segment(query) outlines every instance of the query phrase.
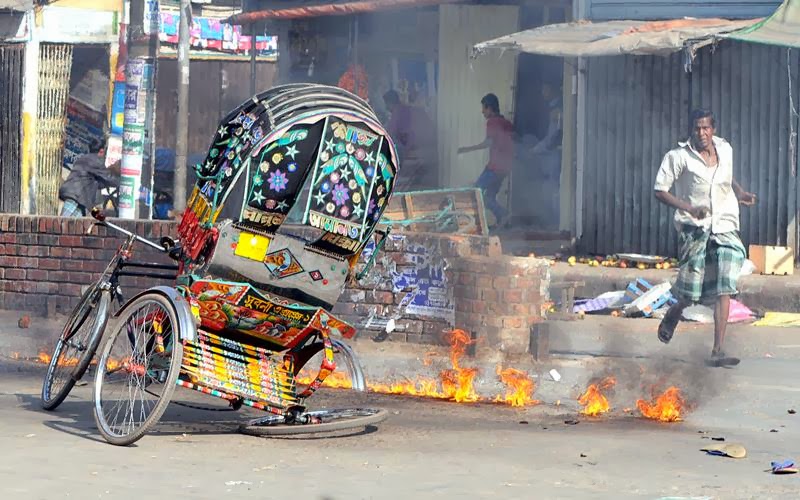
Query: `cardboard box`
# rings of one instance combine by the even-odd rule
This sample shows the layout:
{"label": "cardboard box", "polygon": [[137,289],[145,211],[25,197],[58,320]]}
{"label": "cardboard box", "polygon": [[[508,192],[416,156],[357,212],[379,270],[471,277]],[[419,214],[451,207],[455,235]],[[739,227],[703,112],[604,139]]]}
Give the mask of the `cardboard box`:
{"label": "cardboard box", "polygon": [[749,258],[753,263],[760,274],[787,275],[792,275],[794,270],[794,252],[792,248],[779,246],[749,245]]}

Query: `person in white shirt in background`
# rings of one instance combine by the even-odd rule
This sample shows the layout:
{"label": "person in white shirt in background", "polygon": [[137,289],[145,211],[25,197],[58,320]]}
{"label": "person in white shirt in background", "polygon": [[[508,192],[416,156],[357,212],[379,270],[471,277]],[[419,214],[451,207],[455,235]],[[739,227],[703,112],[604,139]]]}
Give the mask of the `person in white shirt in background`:
{"label": "person in white shirt in background", "polygon": [[[658,328],[658,339],[664,343],[669,343],[685,308],[693,303],[704,301],[714,301],[714,343],[709,364],[713,366],[731,366],[740,363],[738,358],[726,356],[722,350],[729,315],[730,297],[737,294],[737,282],[746,253],[739,235],[739,204],[750,206],[755,204],[757,196],[742,189],[733,177],[733,152],[729,143],[715,134],[715,117],[709,110],[694,110],[691,116],[692,129],[690,139],[666,154],[658,171],[654,188],[656,199],[676,210],[674,219],[678,232],[680,265],[677,279],[672,291],[678,302],[669,309]],[[669,192],[675,186],[675,195]]]}

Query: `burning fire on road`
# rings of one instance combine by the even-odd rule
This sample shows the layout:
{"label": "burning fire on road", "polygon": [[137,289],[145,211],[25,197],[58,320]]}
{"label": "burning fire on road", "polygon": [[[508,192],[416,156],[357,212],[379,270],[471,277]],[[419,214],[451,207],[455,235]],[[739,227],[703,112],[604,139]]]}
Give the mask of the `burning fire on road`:
{"label": "burning fire on road", "polygon": [[[460,403],[469,403],[483,401],[474,388],[475,379],[478,374],[478,369],[461,366],[461,362],[468,346],[474,342],[466,331],[456,329],[448,334],[451,368],[442,371],[437,379],[431,378],[423,378],[385,383],[366,382],[368,390],[377,393],[403,395],[450,400]],[[502,369],[498,366],[497,371],[498,378],[506,387],[506,393],[496,396],[492,401],[518,407],[534,405],[540,403],[532,397],[535,387],[533,380],[526,372],[512,368]],[[325,381],[323,386],[331,388],[353,388],[346,373],[334,372]],[[314,378],[305,372],[296,378],[299,384],[309,384]],[[423,362],[427,367],[431,362]]]}
{"label": "burning fire on road", "polygon": [[607,377],[600,381],[589,385],[584,393],[578,399],[578,403],[583,407],[581,414],[589,416],[598,416],[610,411],[610,405],[608,400],[604,393],[616,385],[616,379],[613,377]]}
{"label": "burning fire on road", "polygon": [[540,402],[531,397],[535,388],[533,381],[525,372],[512,368],[508,368],[502,371],[499,365],[496,371],[500,379],[507,387],[506,394],[503,396],[498,395],[494,400],[496,402],[503,402],[515,407],[521,407],[529,405],[535,405]]}
{"label": "burning fire on road", "polygon": [[680,389],[674,386],[669,388],[661,394],[655,397],[654,402],[651,403],[642,399],[637,400],[637,407],[645,418],[656,420],[663,422],[677,422],[682,420],[682,412],[685,411],[686,405],[684,398],[682,397]]}

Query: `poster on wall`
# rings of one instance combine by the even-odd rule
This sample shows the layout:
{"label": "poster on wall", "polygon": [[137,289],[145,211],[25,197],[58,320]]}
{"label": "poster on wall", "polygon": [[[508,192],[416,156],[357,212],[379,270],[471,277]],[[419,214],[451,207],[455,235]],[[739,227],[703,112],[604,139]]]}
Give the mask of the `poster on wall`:
{"label": "poster on wall", "polygon": [[399,267],[391,273],[394,293],[409,290],[403,300],[407,305],[404,313],[446,321],[452,325],[455,320],[455,308],[445,272],[446,262],[437,247],[411,244],[408,243],[406,253],[413,265],[405,267]]}
{"label": "poster on wall", "polygon": [[125,90],[125,82],[115,82],[112,101],[111,120],[111,134],[122,135],[124,123],[125,101],[126,97]]}

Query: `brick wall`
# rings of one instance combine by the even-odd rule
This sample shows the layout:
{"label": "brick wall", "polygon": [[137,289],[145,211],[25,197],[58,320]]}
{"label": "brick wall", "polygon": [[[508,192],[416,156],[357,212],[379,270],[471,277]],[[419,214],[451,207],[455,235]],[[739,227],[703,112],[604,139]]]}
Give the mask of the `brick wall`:
{"label": "brick wall", "polygon": [[[429,315],[411,314],[406,310],[409,289],[396,289],[393,277],[420,265],[420,248],[424,249],[426,265],[441,263],[445,269],[448,297],[455,312],[455,326],[470,331],[476,338],[483,339],[478,345],[491,345],[505,352],[527,352],[529,325],[541,319],[541,305],[546,300],[548,273],[546,261],[502,255],[499,239],[474,236],[413,233],[396,233],[389,239],[371,271],[361,282],[349,286],[342,295],[334,311],[357,326],[363,335],[374,335],[383,328],[389,318],[395,318],[396,328],[389,336],[389,341],[437,344],[443,342],[443,334],[453,328],[448,319]],[[83,290],[104,268],[122,242],[121,237],[98,226],[86,235],[91,219],[9,215],[0,213],[0,309],[45,312],[50,307],[60,313],[68,313],[77,302]],[[114,221],[123,227],[151,240],[175,234],[175,223],[150,221]],[[156,284],[168,284],[151,279],[126,277],[120,279],[126,297]],[[138,261],[171,263],[166,256],[137,244],[134,258]],[[374,320],[367,328],[369,317]]]}
{"label": "brick wall", "polygon": [[[68,313],[77,303],[84,289],[103,271],[123,240],[116,233],[110,234],[105,228],[95,227],[88,235],[86,231],[91,225],[91,219],[36,216],[23,216],[0,214],[0,308],[43,312],[47,309],[48,299],[58,313]],[[172,233],[174,224],[163,222],[137,221],[117,221],[120,225],[145,237],[155,240]],[[136,291],[163,283],[147,278],[121,277],[121,285],[126,296],[132,296]],[[134,256],[136,261],[171,263],[167,257],[142,245],[136,245]]]}

